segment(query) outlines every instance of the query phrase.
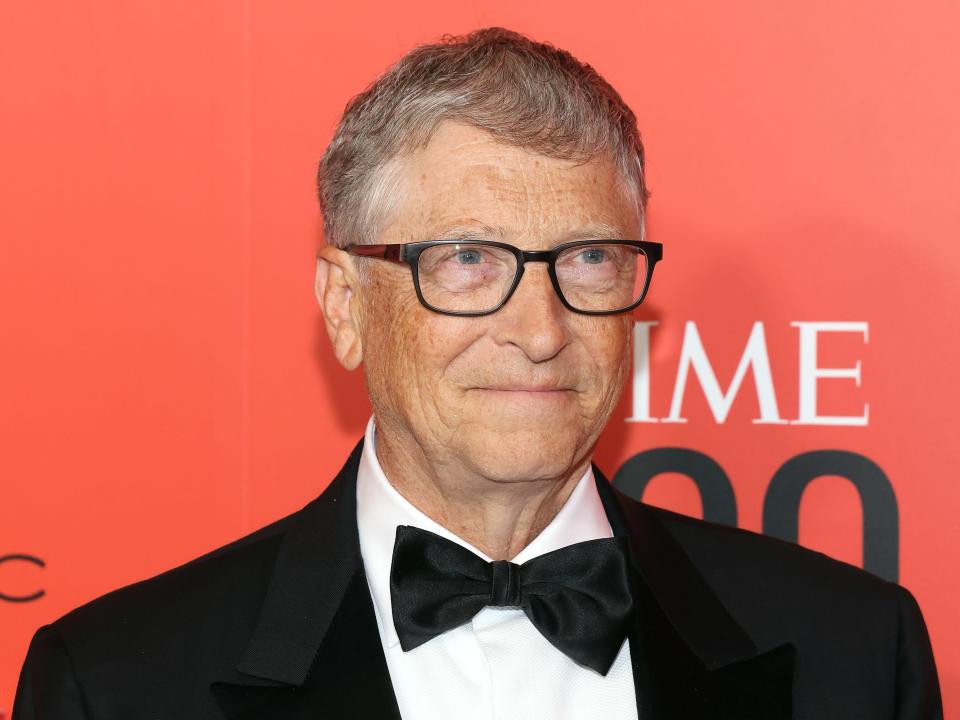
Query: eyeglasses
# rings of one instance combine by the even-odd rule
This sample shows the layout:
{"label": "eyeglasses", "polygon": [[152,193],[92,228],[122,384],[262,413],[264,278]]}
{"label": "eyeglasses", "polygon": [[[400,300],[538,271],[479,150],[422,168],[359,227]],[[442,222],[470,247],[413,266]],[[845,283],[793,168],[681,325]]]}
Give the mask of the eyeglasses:
{"label": "eyeglasses", "polygon": [[662,243],[614,239],[569,241],[544,251],[525,251],[509,244],[492,241],[439,240],[387,245],[349,245],[343,249],[352,255],[386,260],[410,266],[417,296],[425,307],[437,313],[459,316],[480,316],[494,313],[506,304],[518,286],[527,262],[547,262],[549,278],[563,305],[573,312],[588,315],[610,315],[630,311],[642,302],[649,287],[655,264],[662,259]]}

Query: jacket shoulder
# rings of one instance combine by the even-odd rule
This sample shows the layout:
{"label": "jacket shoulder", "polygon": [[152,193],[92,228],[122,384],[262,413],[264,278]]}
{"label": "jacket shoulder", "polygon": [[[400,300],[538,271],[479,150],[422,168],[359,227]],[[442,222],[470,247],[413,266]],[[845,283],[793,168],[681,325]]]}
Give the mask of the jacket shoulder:
{"label": "jacket shoulder", "polygon": [[822,585],[829,585],[834,592],[886,593],[897,586],[859,567],[798,544],[745,529],[715,523],[631,500],[635,511],[649,513],[663,526],[707,578],[726,578],[725,584],[736,582],[750,585],[753,590],[779,585],[814,591]]}
{"label": "jacket shoulder", "polygon": [[647,512],[660,524],[680,547],[724,605],[761,646],[773,646],[785,641],[801,645],[827,640],[837,643],[858,633],[868,633],[878,646],[896,647],[899,619],[904,607],[917,605],[907,590],[860,568],[791,542],[630,501],[628,512]]}
{"label": "jacket shoulder", "polygon": [[244,618],[255,618],[268,584],[272,568],[284,536],[296,519],[298,511],[221,547],[157,575],[111,591],[67,613],[52,623],[53,628],[70,645],[86,647],[92,638],[114,638],[115,642],[129,645],[146,644],[149,636],[184,636],[199,628],[245,625]]}

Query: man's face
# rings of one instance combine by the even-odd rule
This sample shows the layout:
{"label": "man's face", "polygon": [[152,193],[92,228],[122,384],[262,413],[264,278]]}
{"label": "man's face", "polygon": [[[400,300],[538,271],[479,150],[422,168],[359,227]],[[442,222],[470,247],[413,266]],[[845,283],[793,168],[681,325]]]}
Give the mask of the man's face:
{"label": "man's face", "polygon": [[[630,315],[594,317],[575,314],[563,307],[549,280],[546,263],[527,263],[521,282],[507,304],[493,315],[477,317],[444,316],[427,310],[417,300],[409,266],[359,259],[371,265],[359,296],[362,352],[371,399],[379,430],[440,470],[467,471],[498,482],[558,478],[586,460],[616,404],[629,370]],[[482,130],[444,122],[424,148],[399,160],[397,200],[377,243],[398,243],[457,237],[463,234],[511,243],[525,250],[542,250],[570,240],[610,237],[639,239],[638,213],[612,163],[601,159],[578,165],[499,143]]]}

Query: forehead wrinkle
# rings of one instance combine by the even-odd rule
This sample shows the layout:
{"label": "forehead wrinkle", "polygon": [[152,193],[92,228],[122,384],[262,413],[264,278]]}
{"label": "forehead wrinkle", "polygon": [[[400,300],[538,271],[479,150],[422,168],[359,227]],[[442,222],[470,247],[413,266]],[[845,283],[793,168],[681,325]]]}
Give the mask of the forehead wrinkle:
{"label": "forehead wrinkle", "polygon": [[[571,240],[597,238],[637,239],[642,233],[642,219],[623,218],[619,208],[610,206],[610,191],[625,201],[629,196],[613,163],[601,158],[579,162],[547,157],[519,148],[492,143],[481,135],[443,147],[427,147],[405,156],[401,164],[402,186],[415,188],[419,197],[407,197],[402,210],[394,215],[388,243],[433,239],[494,239],[542,249]],[[443,166],[438,167],[438,150],[449,158],[451,146],[461,167],[467,169],[451,182]],[[601,198],[598,204],[584,194],[591,186]],[[480,205],[471,209],[469,199],[476,196]],[[465,217],[460,214],[464,209],[471,214]]]}
{"label": "forehead wrinkle", "polygon": [[[619,208],[610,206],[610,197],[603,190],[608,189],[629,207],[633,207],[628,194],[618,181],[613,187],[605,187],[610,180],[617,177],[613,169],[594,164],[595,173],[592,178],[592,185],[605,200],[596,205],[591,197],[584,197],[583,179],[566,173],[564,167],[548,166],[535,173],[525,172],[518,174],[514,186],[504,185],[496,189],[497,199],[506,206],[512,206],[517,212],[519,225],[540,231],[552,227],[554,244],[574,239],[609,238],[631,239],[638,233],[632,221],[625,224],[619,216]],[[611,170],[611,177],[605,177],[605,170]],[[580,169],[588,164],[576,164]]]}

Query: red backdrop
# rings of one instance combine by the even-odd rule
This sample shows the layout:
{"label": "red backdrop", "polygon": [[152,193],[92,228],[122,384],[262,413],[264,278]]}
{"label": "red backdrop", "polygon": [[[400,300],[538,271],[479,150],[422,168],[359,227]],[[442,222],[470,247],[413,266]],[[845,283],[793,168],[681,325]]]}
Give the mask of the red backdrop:
{"label": "red backdrop", "polygon": [[[315,166],[346,101],[414,44],[486,25],[505,25],[569,49],[604,73],[636,110],[649,156],[650,237],[665,243],[665,258],[639,321],[650,331],[649,366],[642,363],[598,451],[598,463],[611,475],[641,450],[678,446],[706,454],[720,465],[733,486],[739,525],[759,531],[771,477],[800,453],[828,449],[863,455],[880,468],[894,490],[900,525],[880,529],[899,546],[898,578],[917,595],[930,627],[948,711],[960,709],[960,636],[952,600],[960,589],[956,413],[960,384],[955,368],[960,270],[960,133],[958,5],[944,2],[897,3],[641,2],[324,3],[205,0],[61,2],[0,4],[0,490],[0,710],[9,710],[20,664],[35,627],[112,588],[162,571],[288,513],[320,492],[360,434],[369,411],[360,375],[343,372],[329,351],[311,289],[319,225],[312,184]],[[858,565],[864,552],[861,501],[850,481],[829,473],[810,483],[799,510],[799,541]],[[704,511],[691,479],[675,472],[656,476],[645,499],[695,514]],[[736,393],[728,390],[747,348],[751,362]],[[680,393],[676,386],[689,360],[694,364]]]}

